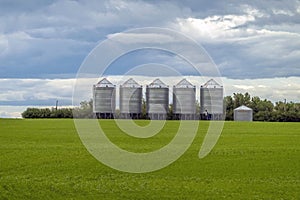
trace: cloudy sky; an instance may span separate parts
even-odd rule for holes
[[[134,0],[130,1],[114,0],[84,0],[80,1],[52,0],[39,1],[27,0],[1,0],[0,6],[0,117],[19,116],[19,112],[27,106],[52,106],[57,98],[62,106],[72,105],[72,92],[77,72],[86,57],[98,44],[114,35],[134,28],[153,27],[166,28],[177,31],[191,38],[203,46],[220,71],[226,91],[226,96],[235,92],[245,92],[275,101],[286,99],[290,101],[299,102],[300,98],[300,0],[237,1],[218,1],[202,0],[170,1],[156,0],[150,1]],[[137,52],[122,58],[107,72],[107,76],[119,76],[129,70],[131,66],[155,62],[181,68],[189,68],[182,61],[167,53],[149,50]],[[196,75],[192,70],[182,70],[182,75],[194,80]]]

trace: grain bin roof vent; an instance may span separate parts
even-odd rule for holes
[[[134,88],[143,87],[141,85],[136,82],[133,78],[131,78],[129,79],[120,86],[125,87]]]
[[[159,79],[155,79],[153,82],[148,85],[148,87],[153,88],[167,88],[169,87],[165,84]]]
[[[114,85],[109,81],[105,78],[104,78],[98,82],[95,86],[96,87],[115,87],[115,85]]]
[[[239,107],[233,110],[252,110],[252,109],[246,106],[243,105]]]
[[[207,88],[222,88],[222,86],[217,83],[214,79],[211,79],[208,81],[203,85],[200,87]]]
[[[185,79],[182,79],[178,84],[173,87],[178,88],[195,88],[195,86],[190,83],[190,82]]]

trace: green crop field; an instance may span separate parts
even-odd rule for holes
[[[226,122],[221,136],[217,144],[209,155],[203,159],[197,157],[209,123],[201,120],[197,136],[188,151],[174,163],[158,171],[141,174],[135,174],[120,172],[103,165],[92,156],[88,152],[82,144],[74,126],[73,120],[22,120],[0,119],[0,199],[155,199],[300,199],[300,123]],[[151,138],[143,139],[132,138],[122,133],[116,126],[113,120],[102,120],[101,125],[112,142],[125,149],[137,152],[150,152],[165,145],[175,136],[179,121],[168,121],[162,132]],[[141,126],[147,124],[147,121],[137,121]]]

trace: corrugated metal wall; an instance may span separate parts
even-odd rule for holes
[[[253,119],[253,111],[251,110],[234,110],[234,121],[252,121]]]

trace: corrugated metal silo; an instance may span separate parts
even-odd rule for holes
[[[168,110],[169,104],[169,87],[163,83],[160,79],[155,79],[151,84],[147,85],[146,90],[146,98],[147,110],[147,114],[150,119],[166,119],[167,117]]]
[[[125,84],[120,85],[120,110],[121,118],[129,119],[130,118],[136,119],[141,117],[142,109],[142,86],[140,85],[135,81],[131,78],[125,82],[123,83]]]
[[[116,86],[114,85],[105,78],[103,78],[103,79],[93,86],[93,111],[96,115],[97,118],[113,118],[114,116],[115,111],[116,91]]]
[[[250,108],[246,106],[243,105],[235,109],[234,110],[234,121],[252,121],[253,119],[253,110]]]
[[[214,79],[210,79],[209,81],[200,87],[200,106],[201,118],[204,119],[221,120],[224,118],[223,97],[223,86],[219,85]]]
[[[192,85],[190,82],[185,79],[182,79],[177,85],[173,86],[173,111],[175,119],[188,120],[193,120],[195,119],[196,109],[196,86]]]

